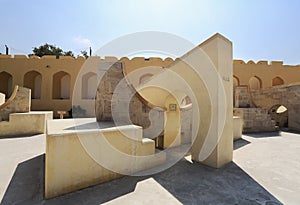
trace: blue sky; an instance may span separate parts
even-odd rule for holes
[[[5,53],[4,44],[9,45],[11,53],[22,54],[30,54],[33,47],[46,43],[54,44],[66,50],[71,50],[76,53],[91,46],[96,50],[108,42],[126,34],[143,31],[159,31],[171,33],[182,37],[197,45],[218,31],[234,42],[234,58],[247,61],[251,59],[255,61],[262,60],[282,60],[287,64],[300,64],[300,1],[272,1],[254,0],[250,1],[234,0],[223,1],[211,0],[204,1],[198,0],[139,0],[79,1],[63,1],[53,0],[49,1],[37,0],[0,0],[1,9],[0,16],[1,20],[0,41],[0,52]]]

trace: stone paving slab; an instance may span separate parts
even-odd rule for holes
[[[257,136],[243,136],[243,141],[235,141],[234,162],[219,169],[215,169],[183,159],[172,167],[162,172],[150,176],[138,177],[127,176],[113,181],[101,184],[48,200],[44,200],[43,196],[44,190],[44,161],[45,135],[32,136],[20,138],[0,138],[0,201],[2,198],[2,204],[72,204],[158,204],[189,204],[280,204],[297,204],[300,200],[300,195],[288,194],[284,187],[290,183],[289,190],[293,192],[298,192],[299,161],[294,157],[299,156],[300,135],[281,133],[280,136],[266,136],[262,134]],[[281,143],[288,148],[279,148]],[[275,186],[272,190],[272,180]],[[275,187],[282,187],[281,191]],[[288,145],[290,140],[292,145]]]
[[[250,176],[278,199],[285,204],[291,205],[295,204],[296,205],[300,204],[300,149],[300,135],[298,134],[286,132],[274,132],[272,133],[261,133],[244,135],[242,140],[239,143],[237,140],[236,144],[246,142],[246,145],[241,148],[234,151],[234,162]]]

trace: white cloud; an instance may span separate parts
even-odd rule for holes
[[[93,46],[92,45],[92,43],[90,39],[82,37],[83,36],[78,36],[73,38],[74,43],[75,43],[80,46],[87,47]]]

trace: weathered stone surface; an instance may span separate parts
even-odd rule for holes
[[[250,97],[248,92],[248,88],[244,86],[242,87],[236,87],[234,92],[235,96],[235,105],[233,106],[238,107],[249,107],[251,106]]]
[[[280,127],[288,126],[289,129],[297,131],[300,131],[300,118],[298,114],[300,111],[300,105],[299,107],[300,97],[299,93],[300,91],[300,84],[295,84],[286,86],[274,87],[269,89],[256,91],[249,93],[249,92],[246,86],[235,87],[235,97],[236,101],[235,106],[240,108],[240,109],[249,107],[249,109],[242,109],[245,110],[243,117],[245,122],[244,127],[244,131],[248,131],[252,132],[259,131],[274,131],[274,123]],[[288,109],[288,111],[281,114],[273,112],[281,105],[282,105]],[[271,118],[274,122],[270,121]]]
[[[297,94],[300,90],[300,84],[295,84],[288,86],[282,87],[282,86],[278,88],[276,87],[267,90],[261,91],[256,91],[254,95],[252,95],[252,100],[255,102],[256,106],[265,108],[266,111],[270,113],[270,109],[275,106],[279,107],[281,105],[285,106],[289,110],[283,115],[277,115],[273,114],[271,117],[276,121],[279,126],[283,126],[286,122],[288,117],[288,127],[293,130],[300,131],[300,119],[298,115],[300,108],[298,105],[300,101],[300,96]]]
[[[14,113],[21,113],[28,112],[30,111],[31,97],[31,90],[27,88],[16,86],[16,87],[13,94],[12,95],[4,104],[0,105],[0,121],[8,121],[9,117],[9,114]]]
[[[234,115],[240,117],[244,119],[243,133],[252,132],[272,131],[274,131],[277,129],[276,124],[276,122],[272,119],[270,114],[269,114],[267,109],[261,108],[235,108],[234,111]]]
[[[152,109],[147,105],[140,100],[135,92],[134,88],[125,81],[122,84],[122,80],[125,80],[122,68],[122,63],[110,63],[111,66],[105,74],[99,84],[97,89],[96,100],[96,115],[97,121],[118,121],[118,123],[127,124],[133,124],[141,126],[145,129],[151,126],[153,130],[154,129],[161,130],[163,126],[164,122],[164,115],[163,111]],[[149,138],[153,138],[153,131],[147,129],[142,136]],[[117,110],[118,112],[114,113],[114,117],[112,114],[112,110]],[[149,112],[152,112],[151,118],[150,120]],[[113,117],[118,118],[113,120]],[[129,114],[130,119],[127,118]],[[189,125],[184,127],[190,127]],[[187,133],[189,131],[184,131]]]

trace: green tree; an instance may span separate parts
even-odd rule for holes
[[[75,57],[72,51],[66,51],[68,52],[63,52],[63,56],[70,56],[74,58]]]
[[[89,57],[87,51],[80,51],[83,57],[85,57],[87,59]]]
[[[29,56],[34,55],[41,57],[45,55],[55,55],[58,59],[59,57],[60,56],[69,56],[74,57],[74,55],[72,51],[64,51],[60,48],[53,45],[47,44],[47,43],[38,47],[34,47],[33,50],[33,54],[29,54]]]

